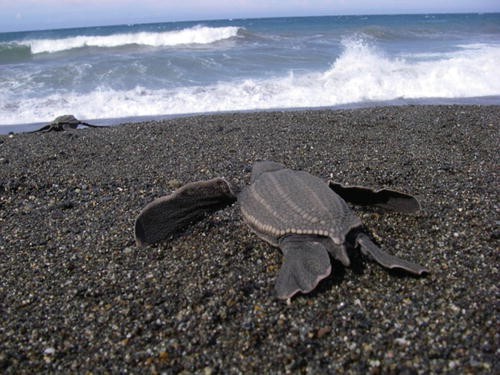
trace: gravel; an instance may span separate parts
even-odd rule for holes
[[[109,128],[0,136],[0,372],[8,374],[27,373],[222,373],[499,373],[499,236],[498,171],[500,106],[406,106],[333,111],[291,111],[209,115],[123,125]],[[354,268],[345,268],[334,261],[332,274],[312,294],[298,296],[287,303],[274,298],[273,289],[282,254],[254,236],[241,221],[237,204],[207,218],[162,243],[141,249],[134,246],[133,221],[144,205],[190,181],[223,176],[240,185],[247,183],[253,160],[267,159],[344,183],[398,189],[416,195],[422,204],[421,213],[407,215],[355,208],[372,235],[386,251],[428,267],[432,273],[425,277],[413,277],[386,270],[357,256]]]

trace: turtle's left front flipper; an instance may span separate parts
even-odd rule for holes
[[[51,130],[51,125],[46,125],[41,128],[31,131],[27,132],[28,133],[46,132],[50,132]]]
[[[383,209],[408,213],[417,212],[420,208],[420,204],[416,198],[408,194],[393,190],[386,189],[376,190],[367,187],[355,186],[346,186],[330,181],[328,183],[331,189],[346,201],[354,204],[367,206],[369,205],[379,207]]]
[[[137,245],[140,246],[157,242],[182,229],[192,223],[202,219],[206,214],[214,212],[223,208],[235,202],[237,198],[233,188],[224,178],[216,178],[211,180],[194,182],[188,184],[180,188],[170,195],[159,198],[148,204],[140,213],[135,222],[135,236]]]

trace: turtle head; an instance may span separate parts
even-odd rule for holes
[[[252,167],[251,182],[252,183],[262,174],[266,172],[272,172],[287,168],[284,165],[276,162],[270,161],[256,161],[253,165]]]

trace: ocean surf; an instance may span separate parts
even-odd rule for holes
[[[0,124],[23,124],[48,121],[61,114],[70,113],[82,119],[121,118],[229,111],[326,107],[357,103],[438,98],[457,99],[500,96],[500,15],[449,15],[415,16],[322,17],[215,21],[199,23],[174,23],[0,34]]]

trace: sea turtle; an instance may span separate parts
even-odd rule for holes
[[[347,251],[359,247],[361,253],[386,268],[401,269],[415,275],[421,275],[428,272],[424,267],[388,254],[378,247],[363,230],[362,222],[348,206],[346,200],[354,204],[369,205],[402,212],[413,212],[419,210],[419,203],[414,197],[400,192],[385,189],[376,191],[365,187],[347,187],[330,181],[326,183],[321,179],[303,171],[294,171],[279,163],[268,161],[260,161],[253,164],[250,184],[240,191],[223,178],[189,183],[168,196],[159,198],[145,206],[135,221],[135,236],[137,244],[141,246],[159,241],[208,214],[239,200],[242,218],[258,236],[272,245],[281,249],[284,259],[276,281],[275,288],[278,298],[288,299],[298,292],[307,293],[313,290],[319,282],[332,272],[329,254],[346,266],[351,264]]]
[[[32,133],[37,132],[63,131],[71,129],[77,129],[79,125],[84,125],[84,126],[97,128],[106,126],[99,126],[86,123],[79,120],[72,115],[63,115],[57,117],[49,124],[39,129],[32,132]]]

